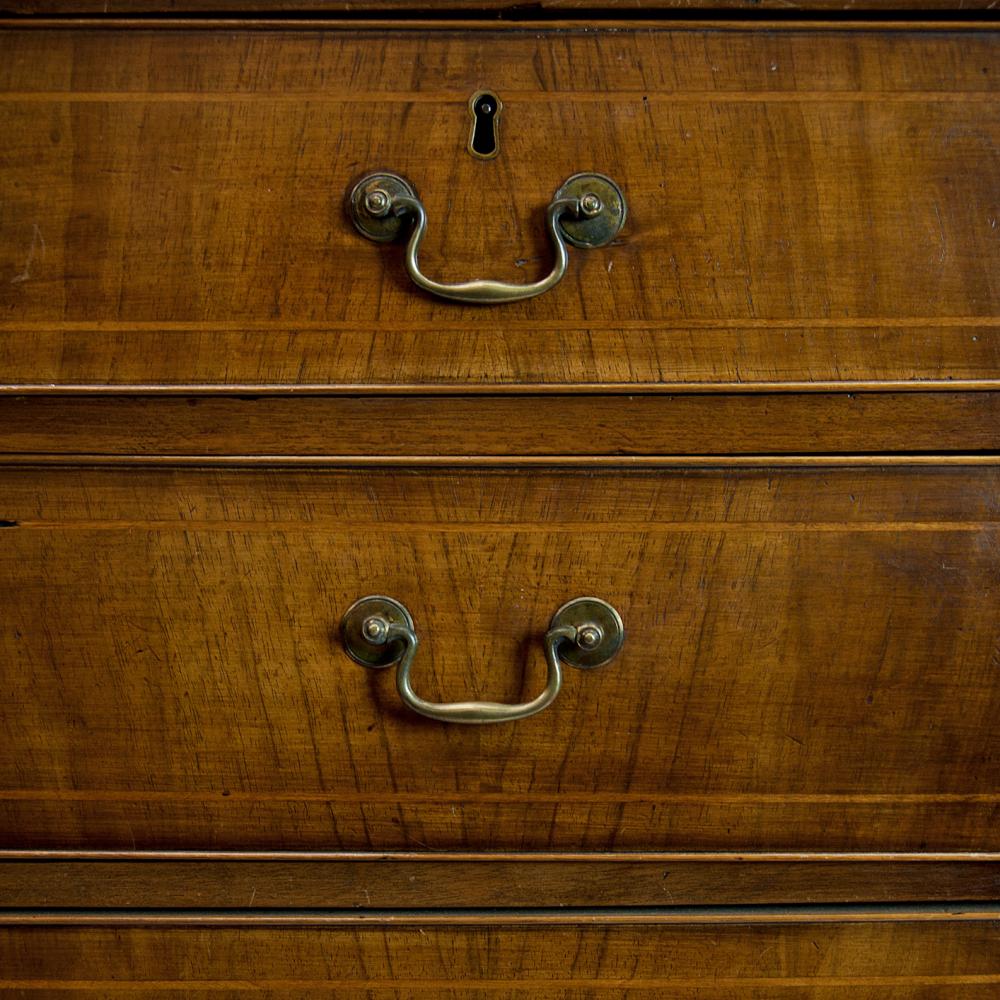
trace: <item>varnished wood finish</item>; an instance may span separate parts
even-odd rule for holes
[[[1000,27],[979,24],[656,22],[660,0],[581,13],[584,0],[545,0],[533,17],[567,8],[567,22],[348,21],[344,0],[216,0],[210,12],[258,10],[259,20],[116,20],[113,15],[207,10],[201,0],[81,0],[92,20],[9,21],[0,26],[0,718],[0,870],[0,993],[5,997],[535,998],[993,1000],[1000,988],[1000,618],[1000,204]],[[431,217],[422,264],[435,277],[529,279],[548,265],[539,212],[566,175],[598,168],[623,183],[632,213],[621,238],[600,253],[573,252],[568,278],[545,298],[493,311],[459,307],[418,295],[403,274],[400,248],[365,244],[341,211],[347,185],[376,166],[414,179]],[[541,684],[540,637],[557,605],[584,592],[610,599],[626,618],[626,649],[608,668],[569,676],[556,703],[534,720],[490,728],[446,727],[402,710],[389,673],[369,674],[343,655],[336,628],[345,606],[368,592],[390,593],[411,607],[422,642],[413,683],[430,698],[524,700]],[[505,101],[500,157],[484,165],[465,155],[469,94],[485,86]],[[66,0],[0,0],[0,11],[66,13]],[[740,7],[741,0],[678,0],[679,6]],[[894,9],[898,0],[850,0],[847,7]]]
[[[156,855],[129,853],[66,857],[67,852],[36,852],[34,857],[15,857],[0,853],[0,896],[4,907],[31,911],[46,908],[149,910],[210,908],[234,911],[315,909],[366,910],[450,908],[615,907],[691,907],[777,904],[992,900],[1000,896],[1000,856],[875,856],[866,858],[797,855],[778,860],[771,856],[702,854],[649,856],[615,855],[454,856],[434,854],[373,857],[304,855]]]
[[[257,32],[229,29],[7,30],[0,35],[0,170],[6,182],[0,253],[0,383],[5,385],[368,384],[710,384],[995,379],[1000,365],[1000,242],[997,238],[998,47],[996,30],[783,27],[613,26],[339,27],[334,22]],[[539,213],[563,178],[582,169],[600,169],[620,180],[630,201],[630,222],[613,248],[573,254],[570,275],[556,291],[534,301],[483,312],[418,295],[402,271],[401,249],[369,245],[356,234],[340,208],[349,181],[373,167],[392,167],[415,180],[431,219],[422,259],[427,272],[453,281],[484,273],[524,281],[549,264]],[[483,85],[497,90],[505,104],[500,157],[485,164],[465,154],[468,96]]]
[[[5,470],[1,567],[4,614],[0,815],[5,843],[24,846],[346,848],[997,850],[998,633],[995,607],[1000,469],[605,471],[588,470],[420,471]],[[358,596],[381,591],[407,603],[423,639],[414,684],[430,698],[521,700],[540,684],[540,638],[554,609],[571,596],[595,592],[621,609],[628,633],[625,652],[605,670],[570,674],[556,703],[541,716],[513,725],[465,728],[424,721],[401,709],[390,675],[369,673],[345,658],[336,633],[341,612]]]
[[[0,455],[257,455],[301,457],[336,454],[350,457],[447,456],[577,456],[586,460],[607,456],[787,454],[797,455],[894,452],[967,453],[1000,451],[1000,390],[969,393],[814,393],[777,396],[763,393],[714,395],[428,396],[261,398],[225,397],[0,397]]]
[[[493,926],[548,927],[566,925],[602,927],[684,925],[739,925],[885,923],[976,923],[1000,921],[1000,907],[995,903],[964,902],[939,904],[923,902],[919,904],[828,906],[732,906],[593,908],[525,908],[490,910],[473,909],[341,910],[149,910],[76,909],[68,910],[0,910],[0,926],[17,927],[295,927],[320,927]]]
[[[932,319],[913,317],[899,321],[867,320],[845,327],[841,321],[740,321],[730,324],[688,321],[672,326],[656,321],[623,321],[578,333],[574,323],[486,322],[483,326],[407,323],[405,330],[360,327],[348,321],[306,328],[304,324],[246,323],[232,330],[223,325],[142,323],[109,324],[65,323],[42,328],[0,321],[0,392],[121,391],[123,387],[144,392],[353,392],[630,391],[823,391],[996,388],[1000,359],[1000,324],[992,318],[967,318],[945,326]]]
[[[441,926],[313,928],[0,928],[0,987],[11,996],[57,995],[148,997],[185,995],[191,997],[332,997],[488,996],[567,1000],[571,997],[686,998],[704,995],[722,999],[779,997],[824,1000],[848,995],[863,1000],[988,1000],[1000,984],[1000,923],[994,920],[817,923],[806,920],[797,923],[619,926]]]
[[[507,468],[528,469],[536,468],[611,469],[701,469],[705,468],[758,469],[962,468],[984,468],[1000,466],[1000,454],[928,453],[882,455],[878,454],[698,456],[683,455],[625,456],[399,456],[349,456],[325,454],[305,457],[290,455],[220,455],[78,454],[67,455],[38,453],[12,455],[0,453],[0,467],[26,469],[42,467],[108,468],[241,468],[277,470],[286,468],[383,469],[404,469],[414,472],[425,468],[473,469],[477,471]]]
[[[736,16],[757,10],[770,10],[831,13],[874,11],[938,11],[954,13],[992,9],[992,0],[603,0],[544,0],[528,5],[516,0],[0,0],[0,12],[36,15],[58,14],[75,15],[99,14],[111,18],[140,14],[235,13],[257,12],[264,14],[312,12],[317,15],[402,12],[408,15],[456,11],[465,12],[478,10],[507,12],[513,19],[542,10],[557,16],[583,9],[589,17],[628,16],[650,11],[732,10]]]

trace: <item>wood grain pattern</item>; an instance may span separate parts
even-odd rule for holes
[[[165,469],[197,468],[216,469],[403,469],[413,472],[423,469],[480,470],[545,468],[550,469],[629,470],[726,468],[745,470],[761,469],[964,468],[986,468],[1000,466],[1000,455],[993,453],[978,454],[958,453],[947,454],[919,453],[889,454],[693,456],[662,455],[646,456],[419,456],[364,456],[320,455],[305,457],[290,455],[221,455],[79,454],[65,455],[32,453],[11,456],[0,453],[0,467],[24,469],[62,467],[112,469],[160,468]]]
[[[649,857],[594,855],[585,858],[567,855],[453,857],[428,853],[421,857],[346,858],[250,856],[235,860],[225,854],[166,858],[133,853],[98,859],[57,857],[13,858],[0,853],[0,897],[5,907],[26,910],[53,908],[138,910],[201,909],[244,911],[313,909],[364,910],[451,908],[499,908],[744,906],[767,904],[824,904],[992,900],[1000,896],[1000,856],[955,855],[936,860],[888,855],[866,859],[795,856],[766,861],[752,855],[729,857],[714,854]]]
[[[0,857],[0,992],[5,996],[545,996],[987,998],[1000,987],[997,908],[1000,801],[1000,466],[1000,88],[994,27],[588,23],[556,24],[275,22],[5,24],[0,32],[0,461],[0,841],[23,852]],[[487,272],[524,281],[547,266],[538,213],[565,175],[600,168],[625,185],[632,219],[614,247],[573,257],[571,274],[553,296],[491,312],[434,302],[408,286],[398,249],[364,244],[339,205],[351,180],[378,165],[415,179],[432,218],[423,264],[447,281]],[[414,684],[430,698],[523,700],[540,683],[539,635],[565,598],[595,592],[621,608],[629,632],[625,654],[602,672],[570,675],[556,704],[536,720],[493,728],[449,728],[403,712],[387,674],[373,675],[346,660],[336,630],[343,608],[367,592],[390,592],[412,608],[422,640]],[[501,157],[485,165],[464,155],[468,95],[487,85],[505,100]],[[278,468],[282,461],[455,462],[455,468]],[[86,463],[177,462],[257,462],[259,469],[87,468]],[[197,9],[199,0],[119,0],[103,12]],[[99,846],[121,856],[25,856],[31,849]],[[882,468],[809,468],[807,464],[883,454]],[[141,856],[137,848],[197,849],[198,856]],[[601,467],[628,458],[662,468]],[[212,856],[215,848],[284,853]]]
[[[565,909],[540,907],[491,910],[448,909],[384,910],[289,910],[285,911],[127,910],[92,909],[84,910],[0,910],[0,927],[181,927],[185,928],[288,927],[297,928],[447,926],[487,927],[506,926],[530,927],[587,926],[607,928],[620,926],[761,925],[808,923],[818,924],[954,923],[975,923],[1000,921],[1000,909],[996,902],[968,902],[831,906],[728,906],[596,908]]]
[[[989,850],[998,847],[997,617],[999,469],[682,471],[285,472],[6,470],[1,550],[5,746],[0,751],[0,814],[5,841],[30,846],[331,848]],[[461,728],[422,721],[401,709],[389,676],[369,674],[342,655],[336,633],[340,614],[359,595],[391,593],[409,606],[425,641],[415,669],[415,686],[431,698],[521,700],[539,684],[538,638],[556,607],[571,596],[596,592],[620,607],[630,636],[623,656],[604,671],[570,675],[556,704],[540,717],[510,726]]]
[[[769,925],[538,927],[415,926],[403,928],[0,928],[0,987],[13,996],[62,991],[84,996],[249,996],[489,996],[528,998],[577,997],[680,998],[705,995],[728,1000],[736,998],[806,997],[823,1000],[844,994],[869,1000],[912,998],[982,1000],[995,995],[1000,979],[1000,925],[995,921],[963,922],[815,923],[807,922]]]
[[[327,455],[364,458],[493,456],[500,457],[573,456],[589,462],[606,456],[823,455],[906,452],[975,454],[1000,452],[1000,391],[957,392],[664,395],[564,395],[324,397],[205,397],[59,396],[0,397],[0,455],[101,456],[271,456],[295,460]]]
[[[996,388],[1000,366],[1000,321],[967,317],[947,325],[914,316],[900,321],[868,320],[847,325],[822,320],[718,322],[689,320],[672,325],[656,321],[621,321],[582,329],[575,323],[468,322],[452,329],[444,322],[427,326],[409,322],[403,330],[330,322],[310,328],[305,324],[243,323],[232,329],[221,324],[63,323],[42,328],[0,320],[0,392],[130,390],[152,392],[366,391],[370,392],[487,391],[771,391]]]
[[[955,13],[992,9],[990,0],[606,0],[598,5],[595,0],[539,0],[529,5],[515,0],[354,0],[0,0],[0,12],[35,15],[100,15],[110,18],[139,14],[230,13],[239,15],[251,12],[286,14],[311,11],[318,15],[379,13],[396,10],[409,15],[455,11],[466,13],[474,10],[503,11],[516,18],[537,11],[548,11],[561,16],[582,8],[590,16],[622,16],[651,11],[732,10],[739,13],[776,9],[785,12],[941,11]]]
[[[723,28],[651,25],[631,30],[571,23],[558,27],[425,28],[290,27],[280,30],[7,30],[0,35],[0,170],[6,188],[0,257],[0,385],[368,384],[630,384],[995,379],[1000,368],[1000,268],[997,31]],[[630,222],[615,247],[573,254],[570,276],[550,296],[489,311],[434,301],[416,293],[402,270],[401,248],[371,246],[357,236],[340,207],[350,181],[375,166],[397,169],[416,182],[432,219],[422,256],[427,272],[453,281],[484,273],[524,281],[548,267],[539,214],[560,181],[580,169],[602,169],[625,185]],[[484,164],[464,154],[468,96],[482,85],[496,88],[505,102],[501,157]]]

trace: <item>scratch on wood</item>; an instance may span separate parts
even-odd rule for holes
[[[15,276],[11,279],[11,284],[18,284],[29,280],[31,276],[31,269],[37,253],[42,261],[44,260],[46,251],[46,245],[37,223],[33,225],[33,233],[31,242],[26,259],[24,268],[21,273]]]
[[[939,263],[943,263],[947,255],[947,239],[939,206],[935,201],[934,209],[938,224],[940,234],[941,246],[939,257]]]

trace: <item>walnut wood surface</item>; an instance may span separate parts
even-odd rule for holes
[[[622,855],[507,857],[484,855],[475,859],[428,854],[423,857],[331,860],[306,856],[233,860],[224,855],[187,860],[128,854],[110,859],[9,858],[0,854],[0,894],[4,907],[25,910],[51,908],[146,910],[210,908],[234,911],[316,909],[366,910],[447,908],[588,907],[670,907],[879,902],[992,900],[1000,896],[1000,857],[950,856],[937,859],[888,855],[863,860],[801,856],[777,860],[711,855],[636,857]]]
[[[452,11],[468,12],[476,10],[507,11],[516,16],[543,10],[557,15],[583,8],[591,17],[612,16],[627,17],[631,14],[652,11],[732,10],[741,13],[773,9],[804,12],[925,11],[961,12],[992,9],[992,0],[602,0],[541,0],[528,4],[515,0],[0,0],[0,12],[37,15],[56,14],[88,15],[99,14],[110,18],[140,14],[228,13],[236,15],[253,12],[270,13],[358,14],[391,11],[406,12],[409,16]]]
[[[4,470],[0,561],[3,606],[0,800],[3,840],[8,846],[297,848],[996,850],[998,846],[998,618],[998,468],[961,469],[420,471]],[[595,592],[621,609],[628,633],[625,651],[611,666],[587,674],[569,671],[562,694],[546,713],[514,725],[463,728],[424,721],[401,709],[390,675],[367,672],[343,655],[336,630],[346,605],[367,593],[389,593],[409,605],[424,641],[414,671],[415,687],[431,698],[522,700],[541,683],[540,637],[556,607],[573,596]]]
[[[932,922],[1000,922],[1000,910],[996,902],[921,903],[836,906],[697,906],[693,907],[561,908],[544,907],[484,910],[461,908],[386,910],[172,910],[50,909],[36,910],[0,909],[0,927],[198,927],[202,928],[267,927],[330,927],[485,926],[586,926],[743,925],[811,923],[816,924]]]
[[[365,458],[412,456],[573,456],[585,460],[609,456],[718,455],[824,455],[903,452],[944,454],[1000,452],[1000,391],[958,392],[754,394],[481,396],[283,397],[0,397],[0,457],[37,454],[130,456],[213,455],[300,457],[331,455]]]
[[[493,26],[408,29],[382,22],[369,28],[293,26],[263,32],[228,29],[6,30],[0,34],[0,170],[5,190],[0,253],[0,385],[22,385],[629,384],[996,379],[1000,366],[1000,269],[997,32],[901,27],[838,31],[801,25],[770,32],[750,26]],[[630,205],[629,223],[614,247],[573,253],[568,278],[538,300],[485,311],[418,295],[402,270],[402,248],[370,245],[356,234],[340,205],[351,180],[375,167],[398,170],[415,181],[431,218],[422,258],[427,273],[454,281],[484,274],[525,281],[549,267],[541,211],[564,178],[584,168],[603,170],[622,182]],[[467,156],[468,97],[484,85],[505,100],[500,157],[485,163]]]
[[[846,995],[865,1000],[959,1000],[985,1000],[995,996],[1000,980],[1000,925],[994,920],[964,922],[812,923],[797,923],[691,926],[443,926],[315,928],[0,928],[0,988],[9,996],[55,995],[149,997],[184,995],[190,997],[332,997],[491,996],[562,1000],[571,997],[686,998],[705,994],[723,1000],[778,997],[823,1000]]]

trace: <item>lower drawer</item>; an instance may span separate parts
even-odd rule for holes
[[[956,915],[929,912],[792,914],[738,912],[678,916],[665,921],[647,916],[524,916],[504,922],[494,917],[452,919],[448,922],[413,919],[327,922],[300,918],[287,925],[221,925],[219,919],[193,917],[186,923],[137,925],[135,917],[120,925],[59,926],[42,922],[0,928],[0,991],[4,997],[74,996],[167,998],[280,997],[288,1000],[425,997],[464,998],[471,996],[564,1000],[583,997],[686,1000],[693,995],[728,1000],[748,998],[886,1000],[994,1000],[1000,987],[1000,924],[997,912]]]
[[[312,468],[6,467],[0,486],[0,602],[0,732],[0,835],[4,846],[23,848],[624,851],[663,850],[990,851],[1000,847],[1000,467],[970,459],[967,464],[858,466],[843,462],[730,467]],[[432,700],[526,701],[541,689],[546,671],[541,639],[556,608],[573,597],[592,594],[611,602],[622,614],[627,637],[619,657],[595,671],[567,670],[562,692],[544,713],[496,727],[450,725],[421,718],[401,705],[390,671],[370,671],[345,656],[337,623],[352,601],[372,593],[391,595],[410,608],[421,642],[411,676],[417,692]]]

